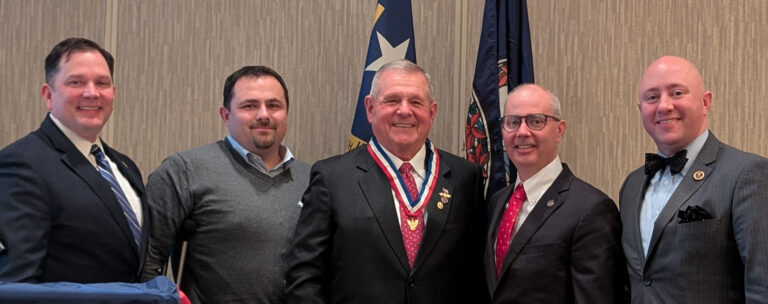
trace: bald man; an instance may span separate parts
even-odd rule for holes
[[[632,303],[768,303],[768,159],[738,150],[720,142],[707,127],[707,115],[712,103],[712,93],[706,89],[697,68],[685,59],[666,55],[656,60],[646,70],[638,86],[638,105],[645,129],[657,145],[658,152],[646,154],[646,165],[629,174],[620,191],[621,218],[623,223],[622,242],[629,274]]]
[[[625,299],[624,286],[626,279],[620,241],[621,227],[619,213],[613,201],[601,191],[575,176],[566,164],[561,162],[557,150],[566,129],[566,122],[563,118],[559,99],[549,91],[535,84],[524,84],[514,89],[509,95],[502,120],[502,132],[506,153],[517,169],[515,182],[492,195],[488,201],[488,216],[489,228],[486,238],[485,259],[486,283],[494,304],[523,303],[577,303],[602,304],[619,303]]]

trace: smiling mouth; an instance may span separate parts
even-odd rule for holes
[[[664,119],[666,120],[661,120],[657,121],[657,124],[662,125],[664,125],[672,123],[677,121],[680,119]]]
[[[527,144],[529,145],[515,145],[515,148],[518,149],[527,149],[532,148],[535,146],[531,144]]]
[[[404,128],[411,128],[415,126],[414,124],[395,123],[391,125],[395,126],[393,127]]]
[[[97,106],[80,106],[79,108],[80,110],[93,111],[97,110],[100,108]]]

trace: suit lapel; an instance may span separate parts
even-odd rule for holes
[[[118,202],[109,186],[103,179],[97,170],[93,166],[61,131],[49,117],[46,118],[40,128],[56,149],[62,153],[62,162],[68,167],[86,183],[101,201],[112,217],[116,222],[126,239],[135,250],[138,256],[138,249],[135,243],[127,221]]]
[[[539,200],[511,241],[510,245],[503,262],[499,277],[502,277],[511,264],[531,238],[547,220],[549,216],[559,208],[567,198],[568,192],[574,176],[567,166],[563,163],[563,170]]]
[[[648,250],[647,256],[650,257],[664,229],[673,219],[682,205],[691,197],[694,192],[700,188],[703,183],[692,178],[694,172],[703,171],[707,177],[712,169],[711,164],[715,162],[717,152],[721,143],[710,133],[707,140],[698,155],[693,164],[688,171],[681,182],[671,196],[655,222],[653,231]]]
[[[143,182],[140,176],[136,174],[133,170],[130,170],[128,165],[126,161],[122,156],[117,153],[102,140],[102,145],[104,149],[105,153],[117,166],[120,172],[126,179],[130,184],[132,188],[136,193],[138,197],[142,197],[143,193]]]
[[[357,183],[370,207],[387,242],[403,268],[407,272],[410,267],[408,261],[396,212],[391,188],[388,180],[386,176],[374,161],[365,147],[359,149],[356,159],[358,169],[365,172]]]
[[[454,205],[449,197],[447,204],[445,202],[442,209],[438,208],[437,204],[442,198],[439,194],[443,192],[450,194],[454,193],[453,185],[449,182],[448,178],[450,170],[450,166],[441,159],[439,166],[439,170],[437,180],[432,194],[429,198],[425,207],[427,212],[426,215],[427,219],[424,233],[420,247],[414,263],[413,272],[415,272],[424,261],[428,257],[438,241],[445,227],[448,217]]]
[[[144,190],[143,181],[138,171],[130,169],[125,158],[116,152],[102,140],[102,144],[105,153],[116,165],[121,174],[125,177],[136,194],[140,201],[143,219],[141,227],[142,237],[140,248],[137,248],[142,265],[145,257],[143,253],[148,244],[150,227],[149,220],[149,210],[147,206],[144,202]],[[133,240],[129,225],[122,212],[122,208],[120,208],[121,218],[125,221],[118,221],[124,234],[129,233],[129,240]],[[127,189],[121,189],[125,192]],[[135,244],[135,242],[131,242],[131,244]]]

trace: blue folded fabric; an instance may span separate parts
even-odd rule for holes
[[[12,283],[0,282],[0,303],[26,304],[37,303],[45,304],[58,303],[73,303],[136,304],[160,303],[165,304],[178,304],[180,300],[176,287],[169,279],[163,276],[159,276],[145,283],[103,283],[83,284],[64,282],[34,284],[28,283]]]

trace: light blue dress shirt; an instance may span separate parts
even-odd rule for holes
[[[275,177],[284,171],[293,160],[294,156],[287,147],[281,145],[281,150],[285,148],[285,152],[282,161],[270,170],[267,170],[262,158],[258,155],[249,151],[246,149],[236,141],[229,134],[225,137],[232,146],[245,160],[249,164],[261,172],[271,177]]]
[[[640,213],[640,228],[642,244],[645,255],[647,256],[650,240],[652,236],[655,222],[661,212],[674,192],[689,170],[702,148],[710,132],[706,130],[683,149],[687,150],[686,156],[688,160],[685,165],[682,171],[674,175],[671,174],[668,166],[657,172],[652,178],[644,196]],[[658,154],[664,157],[671,157],[663,154],[659,150]]]

